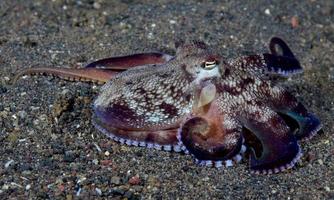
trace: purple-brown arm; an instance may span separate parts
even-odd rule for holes
[[[301,73],[303,70],[298,60],[294,55],[291,50],[288,46],[282,39],[277,37],[272,37],[269,43],[269,48],[271,53],[267,53],[263,54],[265,62],[265,64],[268,70],[272,73],[273,73],[285,76],[292,74]],[[281,50],[281,54],[280,54],[276,51],[278,46]]]
[[[89,68],[81,68],[77,69],[65,68],[58,68],[42,67],[40,68],[29,68],[22,71],[17,74],[14,78],[14,83],[21,77],[25,75],[34,75],[38,74],[45,75],[49,75],[58,77],[62,79],[73,81],[80,81],[95,82],[103,84],[104,83],[111,79],[114,75],[118,73],[117,71],[103,69]]]
[[[158,64],[166,62],[173,58],[173,57],[167,54],[159,53],[143,53],[139,54],[136,54],[124,56],[107,58],[96,61],[89,64],[84,68],[78,68],[74,69],[70,68],[52,68],[48,67],[34,68],[25,69],[20,72],[15,76],[14,81],[15,82],[22,76],[35,74],[50,75],[58,77],[66,80],[75,81],[82,81],[104,83],[109,80],[118,73],[126,70],[132,67],[139,66],[147,64]]]
[[[124,70],[128,69],[132,67],[150,64],[159,64],[167,62],[173,58],[173,56],[167,54],[155,52],[150,52],[152,53],[142,53],[129,55],[125,56],[113,57],[102,59],[91,63],[86,66],[86,68],[98,68],[109,69],[118,70],[116,69]]]

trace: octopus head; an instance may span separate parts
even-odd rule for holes
[[[185,43],[178,44],[176,55],[177,55],[175,59],[176,63],[180,63],[181,68],[189,74],[196,84],[199,84],[213,78],[221,78],[221,71],[224,61],[224,60],[221,56],[216,54],[204,43],[200,41],[193,41]]]

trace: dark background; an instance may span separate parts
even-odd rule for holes
[[[104,1],[18,0],[20,1],[0,0],[0,126],[0,198],[8,197],[67,198],[92,198],[109,196],[117,198],[174,199],[224,198],[229,199],[271,198],[334,199],[334,142],[333,138],[334,38],[334,1],[318,1],[314,0],[296,1],[188,1],[184,4],[173,1]],[[300,100],[319,116],[323,124],[323,132],[310,141],[300,143],[305,154],[293,170],[270,176],[249,174],[248,159],[232,168],[218,169],[196,166],[190,156],[142,148],[124,146],[110,140],[93,128],[90,119],[91,115],[90,106],[100,87],[92,84],[68,82],[56,78],[46,77],[29,77],[19,80],[15,85],[11,84],[14,74],[21,69],[40,66],[67,67],[86,64],[100,58],[153,50],[174,53],[174,41],[181,39],[200,39],[212,46],[224,56],[231,57],[267,51],[267,44],[271,36],[279,36],[284,38],[299,59],[305,69],[304,74],[289,79],[286,84]],[[129,184],[129,180],[137,174],[141,183],[133,185]]]

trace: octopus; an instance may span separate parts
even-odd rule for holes
[[[318,118],[306,109],[282,84],[286,77],[301,73],[303,70],[298,60],[284,41],[276,36],[269,41],[269,53],[247,55],[231,59],[226,58],[212,50],[208,45],[200,41],[177,42],[175,56],[157,52],[152,52],[107,58],[93,62],[82,68],[31,68],[23,70],[16,75],[15,81],[24,75],[38,74],[51,75],[73,81],[85,81],[105,83],[102,87],[98,96],[93,103],[93,123],[96,128],[110,138],[122,144],[152,148],[169,151],[182,152],[192,155],[199,165],[216,167],[231,166],[239,162],[248,155],[251,172],[257,174],[271,174],[281,172],[294,167],[303,154],[298,141],[311,139],[321,128],[321,124]]]

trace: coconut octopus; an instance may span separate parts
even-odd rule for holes
[[[321,128],[321,124],[318,118],[307,110],[299,101],[282,86],[281,81],[285,77],[302,72],[302,67],[288,46],[282,39],[275,37],[270,40],[269,47],[270,53],[244,56],[234,59],[227,59],[216,53],[204,43],[199,41],[181,42],[177,44],[176,56],[155,52],[108,58],[91,63],[85,67],[76,69],[64,68],[30,68],[18,73],[15,80],[24,75],[33,74],[41,74],[52,75],[72,81],[95,81],[105,83],[93,105],[93,123],[98,130],[105,134],[110,138],[123,144],[145,147],[191,154],[200,165],[220,167],[225,166],[230,166],[242,159],[242,155],[248,150],[245,155],[249,155],[251,172],[258,174],[268,174],[277,173],[293,167],[302,155],[298,141],[304,139],[311,139]]]

